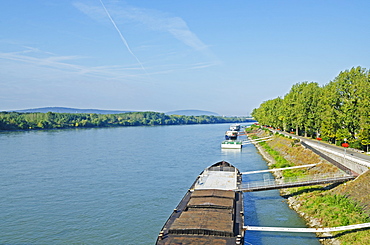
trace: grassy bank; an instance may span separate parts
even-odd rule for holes
[[[299,211],[305,213],[306,215],[319,221],[320,227],[333,227],[350,225],[370,222],[369,216],[361,205],[357,202],[344,195],[335,194],[332,189],[328,191],[322,190],[315,190],[317,191],[307,192],[297,196],[300,206]],[[352,230],[332,233],[333,237],[341,243],[339,244],[350,244],[355,245],[369,244],[370,238],[370,229],[363,229],[361,230]]]
[[[339,185],[329,185],[305,187],[286,189],[282,190],[282,194],[290,200],[294,200],[294,209],[304,217],[309,224],[311,220],[315,220],[313,227],[332,227],[356,224],[370,222],[369,214],[370,200],[369,194],[370,189],[369,185],[370,177],[368,173],[353,181]],[[287,177],[318,174],[319,173],[332,173],[340,171],[336,167],[322,159],[311,151],[303,148],[298,141],[281,136],[275,135],[272,141],[259,143],[267,153],[273,157],[275,163],[270,164],[270,168],[278,168],[317,163],[315,167],[309,169],[289,170],[282,171],[282,176]],[[363,229],[361,230],[347,231],[334,233],[333,237],[342,244],[367,244],[370,239],[370,229]],[[272,134],[268,131],[264,130],[255,130],[250,132],[250,137],[265,137]],[[321,242],[327,244],[331,244],[332,239],[326,239]]]

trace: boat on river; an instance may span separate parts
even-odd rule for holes
[[[230,126],[230,131],[240,131],[241,127],[241,125],[239,124],[234,124]]]
[[[223,142],[222,140],[221,147],[223,149],[241,149],[243,144],[243,142],[239,140],[224,140]]]
[[[238,191],[242,181],[241,172],[228,162],[222,161],[214,164],[202,171],[170,216],[162,228],[156,242],[157,245],[177,244],[187,245],[214,244],[223,244],[228,245],[243,244],[244,237],[243,224],[244,226],[243,199],[242,191]]]
[[[229,131],[231,130],[225,132],[225,139],[228,140],[236,140],[238,136],[238,131]]]

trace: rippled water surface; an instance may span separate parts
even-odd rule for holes
[[[221,160],[229,161],[242,171],[265,169],[266,165],[252,144],[240,150],[220,150],[220,144],[229,125],[225,124],[211,125],[162,126],[154,127],[132,127],[89,129],[18,132],[0,132],[0,244],[154,244],[159,231],[170,214],[200,172],[206,167]],[[304,227],[304,223],[287,205],[279,195],[277,190],[245,194],[246,223],[250,225]],[[310,234],[300,235],[288,233],[273,233],[247,232],[246,244],[319,244],[314,235]],[[244,177],[244,181],[264,178],[260,175]]]

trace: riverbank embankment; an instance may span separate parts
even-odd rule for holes
[[[355,180],[340,185],[334,184],[286,189],[281,189],[281,195],[287,199],[288,205],[307,221],[306,222],[309,227],[332,227],[369,222],[370,206],[370,198],[368,194],[370,190],[370,174],[369,171]],[[279,167],[279,165],[292,166],[311,164],[316,164],[316,166],[306,169],[278,171],[274,173],[277,180],[287,177],[303,175],[310,175],[328,173],[334,173],[340,171],[338,168],[320,157],[310,150],[301,146],[298,140],[293,139],[286,137],[275,135],[271,141],[255,144],[260,153],[268,163],[269,168]],[[367,229],[353,231],[337,232],[332,234],[326,233],[318,233],[321,244],[366,244],[370,236],[370,230]],[[263,130],[256,130],[250,137],[255,136],[261,138],[272,134],[271,132]]]

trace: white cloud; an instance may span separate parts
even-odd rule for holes
[[[2,59],[5,63],[7,68],[7,73],[11,73],[15,74],[19,73],[19,68],[21,67],[38,75],[39,78],[52,77],[53,79],[57,78],[56,74],[66,77],[69,76],[81,76],[81,75],[93,77],[103,77],[106,79],[128,78],[141,77],[142,73],[139,68],[126,67],[117,65],[113,66],[92,66],[92,67],[75,64],[77,60],[84,59],[87,57],[77,56],[58,56],[49,52],[45,52],[36,48],[27,47],[23,50],[15,52],[7,52],[0,53],[0,64]],[[20,76],[23,74],[19,74],[16,76]]]
[[[207,50],[208,47],[198,38],[196,34],[191,31],[184,20],[179,17],[173,17],[166,13],[157,10],[140,8],[124,5],[121,3],[120,5],[116,4],[106,4],[109,11],[114,19],[118,23],[124,23],[133,22],[137,24],[141,24],[154,31],[158,31],[170,33],[175,38],[186,45],[196,50]],[[78,1],[74,6],[87,15],[94,19],[99,20],[106,18],[104,10],[101,6],[95,6],[87,5]]]

